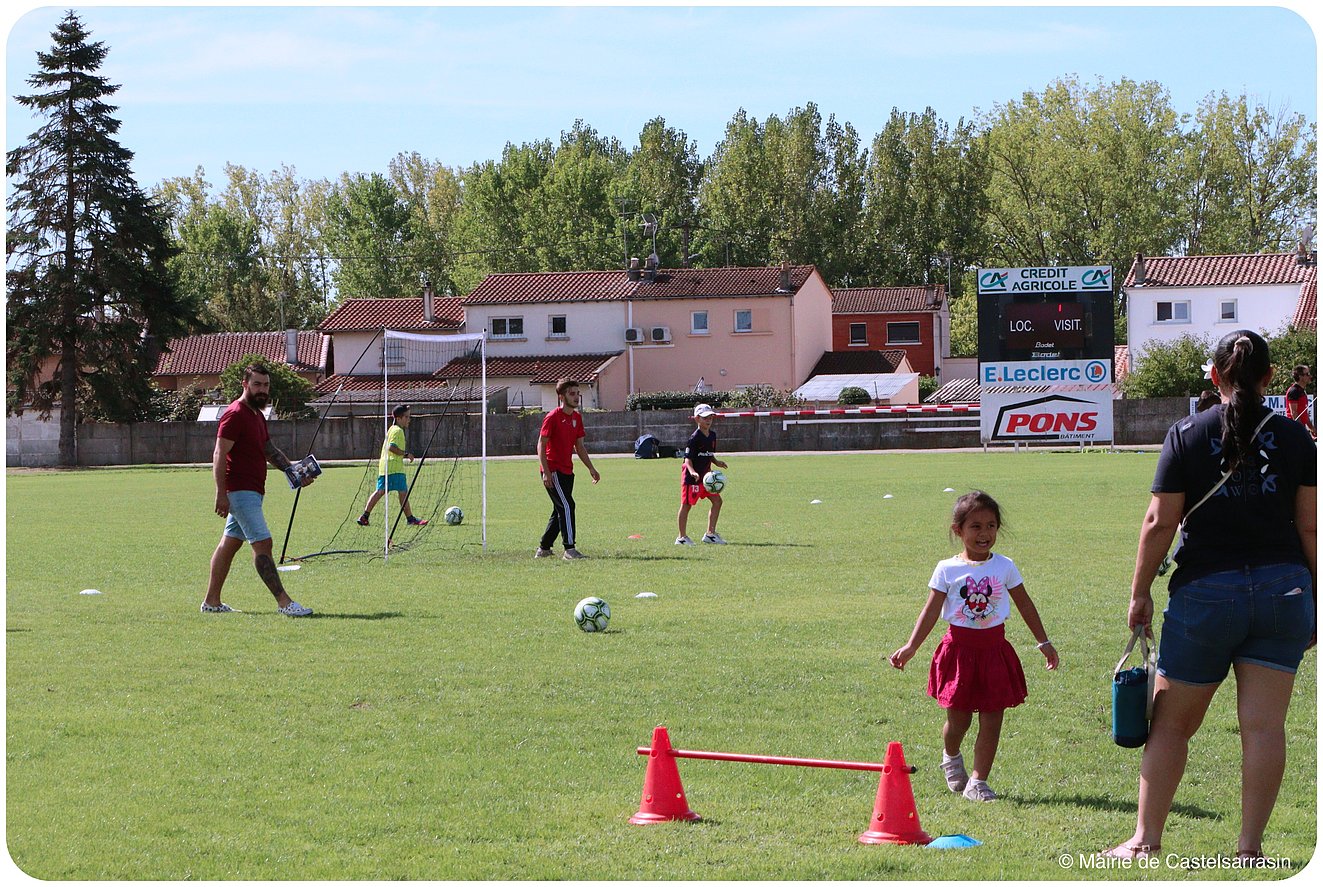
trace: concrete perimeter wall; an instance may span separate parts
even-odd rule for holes
[[[723,452],[791,450],[813,451],[887,449],[980,448],[977,413],[944,419],[928,416],[877,420],[872,417],[811,418],[741,417],[722,419],[717,426]],[[79,464],[88,466],[211,462],[217,425],[213,422],[173,422],[117,425],[86,423],[79,426]],[[585,413],[589,453],[632,453],[635,439],[647,432],[663,443],[681,447],[694,427],[689,411]],[[1169,426],[1190,410],[1188,398],[1114,401],[1114,424],[1118,445],[1160,445]],[[58,416],[43,422],[31,415],[6,417],[6,463],[8,467],[49,467],[58,462]],[[379,452],[384,430],[380,418],[327,418],[312,448],[320,460],[363,459]],[[534,455],[541,416],[502,415],[488,416],[488,454],[493,456]],[[268,423],[275,445],[293,458],[307,452],[318,422],[281,420]],[[420,447],[434,433],[436,421],[460,422],[464,419],[435,420],[419,414],[410,427],[410,446]],[[462,455],[478,455],[480,445],[478,416],[468,417]],[[436,433],[436,441],[449,438],[450,428]]]

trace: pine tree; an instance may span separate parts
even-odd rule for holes
[[[52,51],[37,53],[39,72],[27,79],[34,92],[15,99],[46,121],[27,141],[7,154],[6,172],[11,184],[7,230],[7,338],[8,412],[19,412],[30,405],[46,418],[57,404],[60,409],[60,464],[77,465],[76,425],[79,399],[87,399],[101,414],[124,420],[140,419],[149,391],[148,379],[154,343],[186,331],[196,315],[196,306],[180,299],[165,266],[173,251],[161,209],[138,188],[131,171],[132,154],[115,139],[120,125],[106,99],[119,89],[97,73],[108,51],[102,42],[88,43],[89,33],[71,11],[54,30]],[[40,381],[54,366],[54,379]]]

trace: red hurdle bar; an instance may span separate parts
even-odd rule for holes
[[[674,757],[752,763],[882,772],[887,769],[889,765],[878,763],[784,757],[675,749],[670,749],[666,752]],[[651,747],[637,747],[637,753],[641,755],[650,755],[653,751]],[[910,767],[909,772],[914,773],[916,768]]]

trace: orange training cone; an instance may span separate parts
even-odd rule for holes
[[[640,809],[628,821],[633,824],[643,825],[676,820],[696,821],[702,818],[688,807],[667,731],[663,725],[654,728],[645,778]]]
[[[932,839],[920,826],[909,776],[911,769],[905,761],[901,743],[891,741],[888,745],[869,829],[860,835],[858,839],[861,843],[870,844],[886,843],[897,844],[929,844]]]

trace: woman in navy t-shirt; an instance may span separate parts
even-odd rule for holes
[[[1297,667],[1315,635],[1316,511],[1316,447],[1306,428],[1270,411],[1262,401],[1272,374],[1267,343],[1256,333],[1242,329],[1225,336],[1216,347],[1211,376],[1221,395],[1221,404],[1175,423],[1165,439],[1141,532],[1128,615],[1128,626],[1151,625],[1154,607],[1150,585],[1179,525],[1181,532],[1161,634],[1153,719],[1141,766],[1137,828],[1131,840],[1107,852],[1121,858],[1157,855],[1164,825],[1186,765],[1189,740],[1197,730],[1220,683],[1234,669],[1242,750],[1242,820],[1236,856],[1251,860],[1262,857],[1262,837],[1283,778],[1286,749],[1284,725]]]

